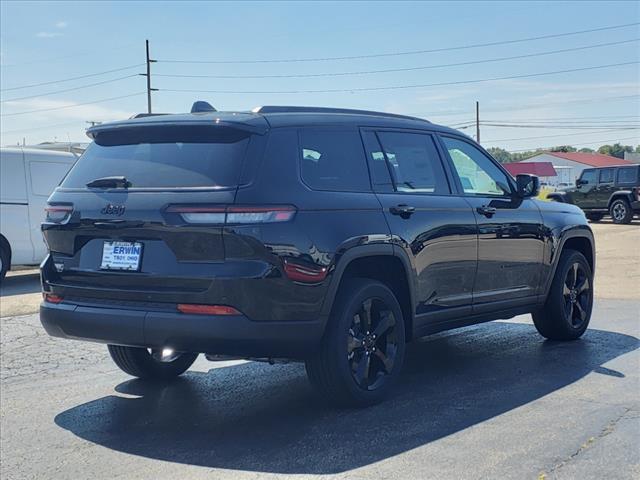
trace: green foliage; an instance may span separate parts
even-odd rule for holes
[[[568,145],[566,145],[562,146],[552,147],[550,151],[555,152],[576,152],[577,150],[576,148]]]
[[[566,145],[544,149],[540,148],[523,152],[515,152],[511,153],[504,149],[497,147],[488,148],[487,151],[497,160],[501,163],[505,163],[516,162],[527,159],[544,152],[570,152],[595,153],[596,150],[589,148],[582,148],[578,150],[574,147]],[[632,146],[617,144],[611,145],[604,145],[596,149],[598,153],[609,155],[619,158],[624,158],[624,152],[633,152],[640,153],[640,145],[635,146],[635,151]]]
[[[619,158],[624,158],[624,152],[632,152],[634,151],[633,147],[628,145],[624,145],[624,146],[619,143],[616,143],[612,145],[603,145],[598,149],[598,153],[604,154],[612,156]]]

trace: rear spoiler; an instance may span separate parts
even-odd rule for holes
[[[253,134],[264,135],[268,130],[268,124],[259,125],[242,122],[229,121],[217,119],[213,121],[208,121],[200,119],[175,121],[159,121],[156,119],[152,121],[144,121],[150,117],[146,116],[145,117],[118,122],[100,124],[87,129],[86,133],[88,137],[94,140],[99,133],[107,131],[116,131],[122,129],[127,129],[143,127],[165,127],[170,126],[183,127],[192,125],[195,126],[226,127],[248,132]]]

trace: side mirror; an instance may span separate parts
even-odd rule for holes
[[[520,174],[516,176],[517,190],[517,195],[522,198],[534,197],[538,195],[540,190],[540,184],[539,179],[537,176],[525,174]]]
[[[578,188],[583,185],[585,185],[589,183],[588,180],[583,180],[579,178],[576,181],[576,187],[578,187]]]

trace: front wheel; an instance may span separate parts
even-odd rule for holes
[[[387,286],[377,281],[357,278],[346,280],[340,287],[323,340],[318,352],[306,361],[306,370],[311,383],[319,390],[328,401],[340,405],[361,407],[379,402],[392,388],[403,364],[405,349],[405,330],[402,311],[394,294]]]
[[[176,353],[159,350],[115,345],[108,345],[109,352],[113,360],[120,369],[129,375],[143,379],[164,381],[169,380],[178,376],[185,372],[194,362],[199,354],[195,353]]]
[[[9,254],[3,246],[0,246],[0,283],[2,283],[10,266],[9,263],[10,262],[9,258]]]
[[[544,307],[532,315],[535,326],[539,333],[546,338],[554,340],[574,340],[582,336],[589,324],[593,303],[593,277],[591,269],[586,259],[580,252],[568,249],[562,252],[559,261]]]
[[[633,216],[633,212],[630,207],[629,203],[623,199],[615,199],[612,203],[610,207],[610,214],[612,218],[614,223],[619,224],[627,224],[631,222]]]

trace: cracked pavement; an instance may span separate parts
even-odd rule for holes
[[[571,479],[602,478],[631,479],[640,477],[640,306],[637,300],[597,299],[590,331],[579,341],[567,343],[545,342],[536,332],[528,316],[471,327],[429,337],[411,345],[396,395],[381,405],[360,411],[332,409],[313,394],[301,364],[271,365],[248,362],[211,363],[201,358],[183,378],[163,387],[130,379],[112,364],[103,345],[53,339],[45,334],[36,315],[1,318],[0,477],[13,479],[54,478],[196,478],[243,479],[293,477],[300,478],[458,478]]]

